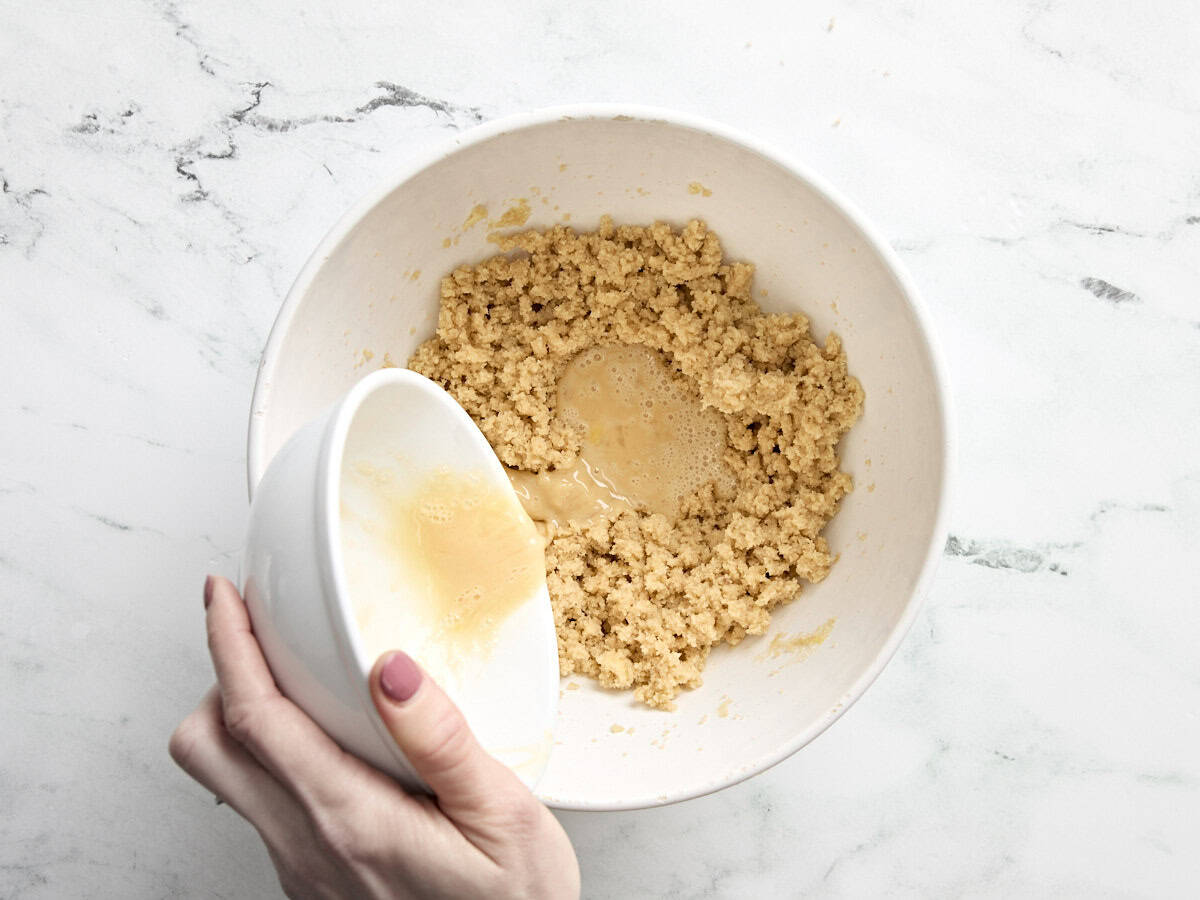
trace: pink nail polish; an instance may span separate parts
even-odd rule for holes
[[[386,661],[380,672],[380,683],[383,693],[395,702],[402,703],[410,699],[416,692],[420,685],[423,676],[419,666],[403,651],[394,651]]]
[[[204,607],[207,610],[211,602],[212,598],[214,579],[211,574],[206,576],[203,595]]]

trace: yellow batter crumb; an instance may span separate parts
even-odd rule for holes
[[[468,216],[461,227],[463,231],[470,229],[477,223],[486,219],[488,215],[487,207],[481,204],[476,204],[471,210]]]
[[[532,211],[526,198],[518,198],[517,202],[509,208],[495,221],[489,221],[488,228],[492,230],[522,226],[528,221]]]
[[[766,631],[772,607],[797,597],[804,582],[824,579],[833,561],[821,531],[852,484],[849,475],[839,470],[838,441],[860,415],[864,397],[858,381],[849,375],[841,341],[832,333],[818,346],[803,315],[764,314],[752,298],[753,265],[723,260],[719,238],[697,219],[678,231],[669,225],[615,226],[606,216],[595,233],[579,234],[564,225],[499,238],[504,254],[455,270],[442,280],[437,333],[416,350],[408,366],[442,384],[472,416],[506,465],[534,472],[574,463],[582,435],[557,416],[556,382],[566,365],[583,349],[605,343],[641,344],[662,352],[678,374],[694,383],[704,403],[724,416],[728,437],[724,459],[735,479],[721,494],[710,484],[685,497],[677,517],[624,509],[581,526],[558,529],[546,549],[547,577],[558,629],[560,672],[591,676],[610,688],[633,689],[639,701],[669,709],[680,689],[697,687],[711,647]]]

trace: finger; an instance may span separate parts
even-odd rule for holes
[[[458,708],[433,680],[429,678],[409,656],[400,651],[394,651],[378,659],[370,677],[370,688],[376,706],[387,728],[414,769],[436,795],[442,811],[462,827],[464,822],[480,823],[513,808],[514,801],[523,802],[529,798],[528,792],[510,770],[487,753],[477,741]]]
[[[235,587],[226,578],[212,577],[206,587],[208,640],[221,694],[225,729],[269,772],[311,810],[319,806],[334,806],[343,798],[346,769],[356,769],[357,760],[349,756],[296,705],[280,694],[254,635],[245,605]]]
[[[245,605],[235,587],[227,578],[209,575],[205,587],[206,626],[210,651],[225,708],[268,700],[281,696],[254,635]]]
[[[221,701],[218,689],[210,690],[196,710],[185,719],[172,735],[169,745],[170,755],[184,771],[250,822],[271,846],[288,846],[306,825],[304,813],[294,798],[239,744],[227,733],[222,722]]]

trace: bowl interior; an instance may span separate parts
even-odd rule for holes
[[[821,185],[746,143],[686,121],[598,113],[576,117],[550,116],[483,130],[380,197],[368,200],[336,227],[297,281],[268,344],[252,413],[249,469],[252,486],[286,438],[369,372],[385,364],[401,365],[436,326],[440,277],[456,266],[494,254],[489,228],[527,217],[526,228],[565,222],[580,230],[592,229],[604,213],[627,224],[704,218],[722,239],[727,257],[755,262],[760,303],[767,311],[803,311],[819,341],[831,329],[843,337],[850,366],[867,393],[864,416],[843,442],[843,465],[857,485],[825,533],[839,559],[828,578],[776,612],[769,633],[713,652],[701,688],[680,696],[675,713],[638,707],[628,693],[607,692],[583,677],[564,679],[554,753],[538,792],[550,804],[566,808],[628,808],[669,802],[717,789],[775,763],[824,729],[873,679],[903,636],[944,537],[942,519],[948,435],[936,361],[895,261]],[[824,641],[789,640],[790,650],[770,649],[774,637],[820,634],[827,627]]]
[[[421,573],[407,568],[395,544],[414,535],[394,528],[415,487],[444,467],[476,479],[474,491],[487,486],[520,510],[504,470],[470,416],[437,385],[413,371],[397,368],[376,372],[361,381],[349,398],[363,397],[358,404],[348,403],[334,429],[326,504],[331,531],[333,577],[347,635],[362,684],[379,655],[398,646],[413,654],[466,714],[481,744],[531,785],[539,781],[549,755],[556,716],[558,660],[553,617],[545,584],[522,600],[491,633],[439,637],[436,619],[419,588],[397,591],[395,584],[423,584]],[[464,543],[462,525],[454,532],[460,553],[474,552],[487,559],[486,548]],[[477,507],[473,518],[486,521]]]

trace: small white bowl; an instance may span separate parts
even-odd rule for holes
[[[285,300],[266,347],[253,400],[247,453],[251,493],[274,455],[290,435],[386,358],[401,365],[436,326],[440,275],[495,253],[484,221],[467,227],[478,203],[496,220],[505,209],[531,207],[527,227],[546,227],[566,219],[575,229],[591,230],[606,213],[619,223],[705,219],[721,239],[728,258],[755,262],[757,299],[767,311],[800,311],[810,317],[817,338],[834,329],[844,340],[851,371],[864,384],[865,415],[842,442],[843,465],[857,485],[824,534],[840,558],[827,579],[776,611],[768,634],[712,652],[701,688],[680,695],[675,713],[635,705],[631,693],[604,691],[580,676],[564,680],[554,750],[538,793],[549,805],[570,809],[625,809],[665,804],[717,790],[761,771],[797,750],[828,727],[871,683],[890,659],[914,619],[945,542],[947,493],[953,444],[943,365],[932,341],[926,313],[908,276],[887,243],[838,192],[806,168],[723,126],[662,110],[623,106],[581,106],[512,117],[473,129],[391,179],[352,208],[321,242]],[[830,638],[809,651],[773,656],[768,649],[774,636],[812,633],[834,618]]]
[[[387,731],[373,704],[367,680],[375,659],[366,654],[345,563],[341,508],[350,508],[372,528],[386,514],[345,489],[343,477],[361,467],[398,484],[419,483],[441,467],[477,477],[501,491],[512,492],[506,472],[472,419],[440,386],[413,371],[391,368],[371,373],[331,407],[293,434],[269,465],[251,504],[242,568],[242,588],[255,633],[279,687],[345,748],[417,789],[424,786]],[[554,622],[545,583],[500,624],[487,649],[464,658],[460,646],[422,640],[425,615],[416,607],[400,607],[387,635],[431,672],[461,708],[483,746],[511,767],[531,787],[545,770],[556,716],[558,664]],[[377,580],[385,591],[397,573],[385,564],[360,573],[360,589]]]

